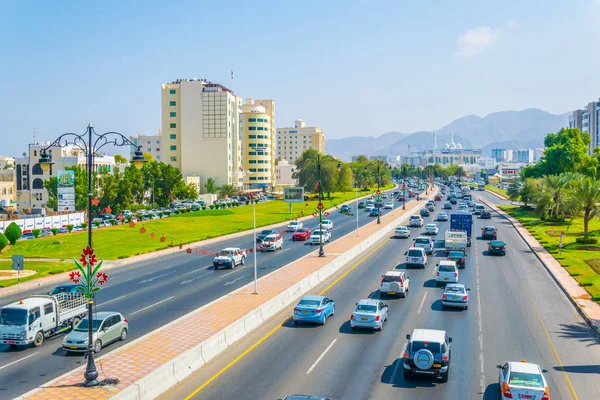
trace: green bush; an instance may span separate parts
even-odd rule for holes
[[[82,224],[81,222],[81,227],[85,230],[87,228],[88,224],[84,222]]]
[[[56,236],[58,232],[58,228],[52,228],[51,231],[54,237],[55,236]]]
[[[7,246],[9,242],[5,235],[1,233],[0,234],[0,252]]]
[[[69,232],[70,233],[71,233],[74,227],[74,225],[73,224],[69,224],[66,226]]]
[[[202,205],[202,207],[201,207],[203,211],[206,210],[206,205]]]
[[[41,232],[41,229],[32,229],[32,233],[34,237],[34,238],[38,238]]]
[[[576,238],[576,242],[580,244],[596,244],[598,243],[598,239],[594,238],[584,238],[580,237],[582,238]]]
[[[578,284],[582,287],[588,287],[593,286],[593,283],[589,282],[586,282]]]
[[[116,225],[116,221],[118,220],[114,219],[110,219],[109,221],[112,226],[115,226]]]
[[[216,205],[212,204],[209,206],[212,211],[215,207],[215,206]]]
[[[158,212],[158,217],[161,218],[163,217],[164,213],[161,211]]]
[[[134,216],[130,215],[126,217],[126,221],[129,223],[132,222],[133,218],[133,217]]]
[[[11,245],[15,245],[17,240],[22,236],[22,231],[20,227],[14,222],[10,223],[12,224],[9,224],[4,233],[4,234],[9,241]]]
[[[97,228],[99,227],[101,223],[100,221],[97,221],[93,223],[96,228]]]

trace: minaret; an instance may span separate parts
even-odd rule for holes
[[[451,132],[451,143],[454,143],[454,134],[452,129]]]
[[[432,149],[436,150],[437,148],[437,135],[435,129],[433,132],[433,140],[434,148]]]

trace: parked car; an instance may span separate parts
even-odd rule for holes
[[[406,267],[413,266],[419,266],[425,268],[428,262],[428,258],[426,253],[423,248],[415,247],[411,247],[408,251],[404,253],[406,257]]]
[[[414,239],[414,247],[416,247],[423,248],[428,255],[432,255],[434,251],[434,243],[431,239],[431,238],[424,236],[418,236],[418,237]]]
[[[497,229],[493,226],[485,226],[481,228],[481,239],[486,240],[496,240],[497,238]]]
[[[384,276],[383,274],[379,291],[381,299],[387,295],[392,296],[398,295],[401,297],[406,297],[408,293],[409,289],[410,280],[406,273],[402,271],[388,271]]]
[[[491,255],[498,254],[503,256],[506,255],[506,246],[505,242],[497,240],[489,242],[488,247],[488,255]]]
[[[436,286],[442,286],[448,283],[458,283],[459,276],[457,267],[455,262],[450,260],[442,260],[437,264],[436,273]]]
[[[303,228],[303,223],[299,221],[292,221],[288,223],[286,229],[289,231],[295,232],[296,231],[302,228]]]
[[[354,330],[357,328],[367,328],[382,331],[384,322],[387,320],[388,314],[388,306],[381,301],[376,299],[363,299],[358,302],[351,316],[350,321],[351,329]]]
[[[309,239],[311,235],[311,230],[307,228],[301,228],[297,230],[296,230],[292,236],[292,240],[295,241],[305,241]]]
[[[394,237],[397,238],[409,238],[411,234],[411,232],[409,228],[405,226],[400,226],[395,229]]]
[[[128,321],[118,312],[103,311],[94,313],[91,321],[93,334],[93,350],[97,354],[102,348],[111,343],[119,340],[123,341],[127,338],[129,330]],[[88,340],[89,319],[85,316],[79,323],[63,340],[62,348],[69,352],[87,352]]]
[[[427,224],[425,228],[425,230],[424,234],[429,235],[436,235],[439,233],[439,229],[437,225],[435,224]]]
[[[435,378],[441,378],[442,382],[447,382],[450,367],[452,338],[447,336],[446,332],[442,330],[424,329],[414,329],[412,335],[408,334],[406,337],[409,341],[403,356],[404,379],[409,380],[415,375],[421,375],[432,376]]]
[[[459,269],[464,268],[465,268],[466,264],[466,256],[464,252],[460,251],[450,251],[448,255],[447,259],[451,261],[454,261]]]
[[[333,300],[325,296],[319,296],[309,295],[303,297],[294,308],[293,313],[293,320],[294,324],[298,324],[301,322],[307,322],[320,323],[321,325],[325,325],[328,318],[335,314],[335,304]]]
[[[262,230],[257,236],[257,243],[261,243],[264,239],[266,237],[270,235],[278,234],[277,230],[267,229],[266,230]]]
[[[447,284],[442,295],[442,309],[446,309],[447,307],[468,309],[469,295],[470,288],[466,288],[464,284]]]
[[[331,230],[329,231],[333,230],[333,223],[332,221],[328,219],[323,219],[320,226],[324,229]]]
[[[325,229],[322,230],[322,236],[320,229],[315,229],[317,230],[313,231],[311,235],[309,240],[311,245],[317,244],[317,245],[321,243],[321,235],[322,237],[323,243],[325,243],[330,242],[331,238],[331,233],[329,230]]]
[[[261,243],[261,251],[276,251],[279,249],[283,249],[283,239],[281,235],[279,234],[273,234],[265,237]]]
[[[244,265],[245,263],[246,257],[240,248],[236,248],[230,247],[231,248],[226,248],[216,254],[215,258],[213,260],[213,264],[215,271],[221,267],[227,267],[233,269],[237,265]]]
[[[496,365],[499,370],[499,374],[498,383],[502,399],[521,399],[550,400],[550,395],[549,388],[544,376],[547,370],[543,369],[537,364],[529,363],[525,360],[517,362],[508,362],[503,365]]]
[[[424,223],[423,219],[421,216],[417,215],[412,215],[410,218],[409,222],[409,226],[412,227],[422,227]]]

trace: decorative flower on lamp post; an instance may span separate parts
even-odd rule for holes
[[[98,260],[93,248],[87,246],[83,251],[80,259],[74,261],[78,269],[77,271],[72,271],[69,276],[72,282],[76,284],[81,284],[76,288],[80,291],[83,292],[88,300],[92,299],[94,293],[98,292],[101,288],[97,285],[103,286],[108,280],[108,275],[104,272],[98,272],[103,262]]]

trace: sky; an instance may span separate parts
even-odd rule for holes
[[[0,91],[0,155],[19,156],[33,140],[53,140],[64,132],[83,133],[90,122],[98,132],[117,131],[127,136],[156,133],[160,126],[160,84],[180,78],[204,78],[227,86],[242,98],[273,99],[276,103],[276,126],[291,126],[296,118],[304,119],[309,126],[320,126],[328,139],[355,136],[378,136],[389,131],[410,132],[436,129],[469,113],[484,116],[493,112],[535,107],[557,114],[571,111],[599,98],[600,35],[596,32],[600,21],[600,0],[504,0],[499,2],[461,0],[397,1],[224,1],[104,1],[100,2],[4,0],[0,2]]]

